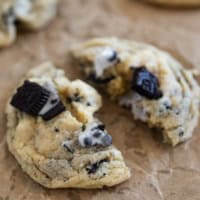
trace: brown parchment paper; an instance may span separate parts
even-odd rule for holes
[[[80,190],[70,189],[48,190],[35,183],[22,171],[12,155],[8,152],[5,140],[6,125],[6,121],[4,112],[5,104],[12,90],[27,71],[29,69],[47,60],[51,60],[56,63],[59,67],[64,68],[69,78],[83,78],[78,68],[71,65],[66,53],[72,44],[97,36],[116,36],[150,43],[170,52],[186,66],[200,68],[200,9],[188,9],[181,10],[156,7],[132,0],[61,0],[57,17],[51,24],[39,32],[31,33],[27,33],[20,32],[17,40],[15,44],[8,48],[0,50],[0,200],[88,200],[86,199],[96,200],[200,200],[200,135],[199,130],[200,126],[196,128],[193,138],[187,142],[175,148],[165,145],[154,139],[154,131],[149,129],[146,125],[134,121],[130,112],[113,104],[104,96],[104,105],[98,115],[102,121],[104,121],[113,137],[114,143],[122,152],[125,158],[127,165],[131,168],[132,176],[130,180],[118,186],[112,188],[101,190]]]

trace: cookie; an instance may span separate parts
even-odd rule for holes
[[[16,36],[16,29],[19,24],[21,28],[25,28],[31,30],[36,30],[44,26],[55,16],[57,8],[57,0],[1,0],[0,5],[0,47],[4,47],[10,45],[15,40]]]
[[[72,51],[72,56],[82,68],[88,79],[107,92],[112,99],[118,101],[120,105],[127,107],[131,110],[135,119],[145,122],[151,127],[159,129],[162,133],[165,142],[172,144],[174,146],[192,137],[192,133],[198,122],[199,112],[200,88],[194,77],[193,71],[185,69],[173,58],[169,54],[154,47],[146,44],[114,38],[97,38],[75,47]]]
[[[0,3],[0,47],[3,47],[8,46],[15,40],[16,36],[16,28],[14,24],[15,22],[15,15],[13,9],[13,0],[2,0]]]
[[[40,28],[44,26],[55,16],[57,9],[57,4],[58,0],[15,0],[14,9],[16,17],[16,19],[22,26],[31,30],[35,30]]]
[[[45,63],[28,72],[15,91],[8,102],[6,110],[7,116],[7,141],[9,150],[14,156],[24,171],[34,180],[44,186],[50,188],[101,188],[105,186],[112,186],[127,180],[130,176],[129,168],[125,164],[121,152],[112,145],[112,138],[101,121],[94,117],[94,113],[101,107],[101,97],[94,88],[80,80],[69,81],[64,74],[63,70],[57,69],[50,63]]]
[[[16,93],[12,98],[10,104],[21,111],[31,115],[34,116],[41,116],[45,120],[49,120],[51,119],[60,113],[65,110],[65,107],[58,95],[57,91],[50,89],[53,87],[47,88],[45,86],[41,86],[37,83],[26,80],[27,81],[24,81],[23,85],[18,88]]]
[[[178,7],[179,6],[184,7],[199,6],[200,4],[200,0],[144,0],[151,3],[155,3],[161,5],[174,6]]]

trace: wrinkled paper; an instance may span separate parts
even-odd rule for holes
[[[68,77],[72,79],[79,78],[83,78],[78,68],[75,68],[66,53],[72,45],[90,38],[100,36],[116,36],[133,40],[147,42],[168,51],[187,67],[193,67],[200,70],[200,28],[199,24],[200,14],[200,9],[173,9],[156,7],[132,0],[61,0],[58,11],[58,15],[49,25],[38,32],[27,32],[19,31],[17,40],[11,47],[0,50],[0,147],[0,200],[84,200],[88,199],[95,200],[114,200],[200,200],[200,138],[199,127],[196,128],[193,138],[187,142],[174,148],[160,142],[157,138],[158,133],[150,129],[144,124],[134,121],[130,112],[114,104],[104,95],[104,105],[98,114],[101,120],[105,122],[110,133],[113,137],[114,144],[121,150],[132,173],[132,177],[126,182],[115,187],[101,190],[84,190],[66,189],[52,190],[46,189],[35,183],[23,172],[12,155],[8,152],[5,140],[6,126],[6,122],[4,110],[7,99],[18,82],[29,69],[45,61],[50,60],[65,70]]]

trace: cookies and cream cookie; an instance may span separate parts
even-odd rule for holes
[[[94,117],[94,113],[101,107],[101,97],[94,88],[80,80],[69,81],[64,74],[63,70],[57,69],[50,63],[45,63],[29,71],[9,100],[6,110],[7,116],[7,141],[9,149],[23,169],[32,179],[44,186],[50,188],[101,188],[104,186],[112,186],[120,183],[126,180],[130,177],[130,172],[123,159],[121,152],[112,145],[112,137],[106,130],[105,126],[101,121]]]
[[[15,0],[14,11],[16,16],[16,20],[18,21],[26,28],[35,30],[40,28],[47,24],[55,15],[56,13],[57,4],[58,0]]]
[[[16,36],[16,27],[19,23],[22,28],[26,28],[31,30],[35,30],[40,28],[47,24],[51,19],[55,16],[57,8],[57,0],[1,0],[0,3],[0,47],[8,46],[9,45],[15,40]]]
[[[133,114],[134,118],[147,123],[151,127],[159,128],[162,131],[165,142],[175,145],[192,137],[192,133],[198,122],[199,112],[200,88],[193,76],[194,72],[183,68],[181,64],[179,63],[167,53],[149,45],[121,39],[113,38],[98,38],[79,45],[73,49],[72,53],[74,58],[80,65],[87,75],[87,78],[97,85],[102,87],[109,94],[111,98],[118,101],[122,105],[130,108]]]

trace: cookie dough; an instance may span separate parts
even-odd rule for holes
[[[34,30],[38,29],[44,26],[45,25],[55,16],[57,8],[57,0],[1,0],[0,5],[0,47],[4,47],[10,45],[15,40],[16,36],[16,26],[19,25],[23,28]]]
[[[200,0],[145,0],[145,1],[158,4],[162,5],[173,6],[189,7],[194,6],[199,6],[200,4]]]
[[[75,47],[72,51],[72,55],[85,72],[88,79],[106,91],[110,95],[111,99],[118,101],[120,105],[130,108],[135,119],[148,123],[149,126],[157,128],[161,131],[165,142],[172,144],[174,146],[192,137],[192,133],[198,122],[199,112],[200,89],[198,84],[194,78],[194,71],[184,69],[180,63],[179,63],[167,53],[149,45],[121,39],[113,38],[97,38]]]
[[[129,168],[125,164],[121,152],[112,145],[112,138],[107,132],[103,123],[93,116],[96,111],[101,107],[101,97],[95,89],[80,80],[71,81],[66,78],[63,71],[54,67],[51,63],[46,63],[29,71],[22,82],[9,101],[6,110],[8,123],[7,124],[7,141],[9,149],[23,169],[32,179],[44,186],[50,188],[101,188],[104,186],[112,186],[127,180],[130,176]]]

